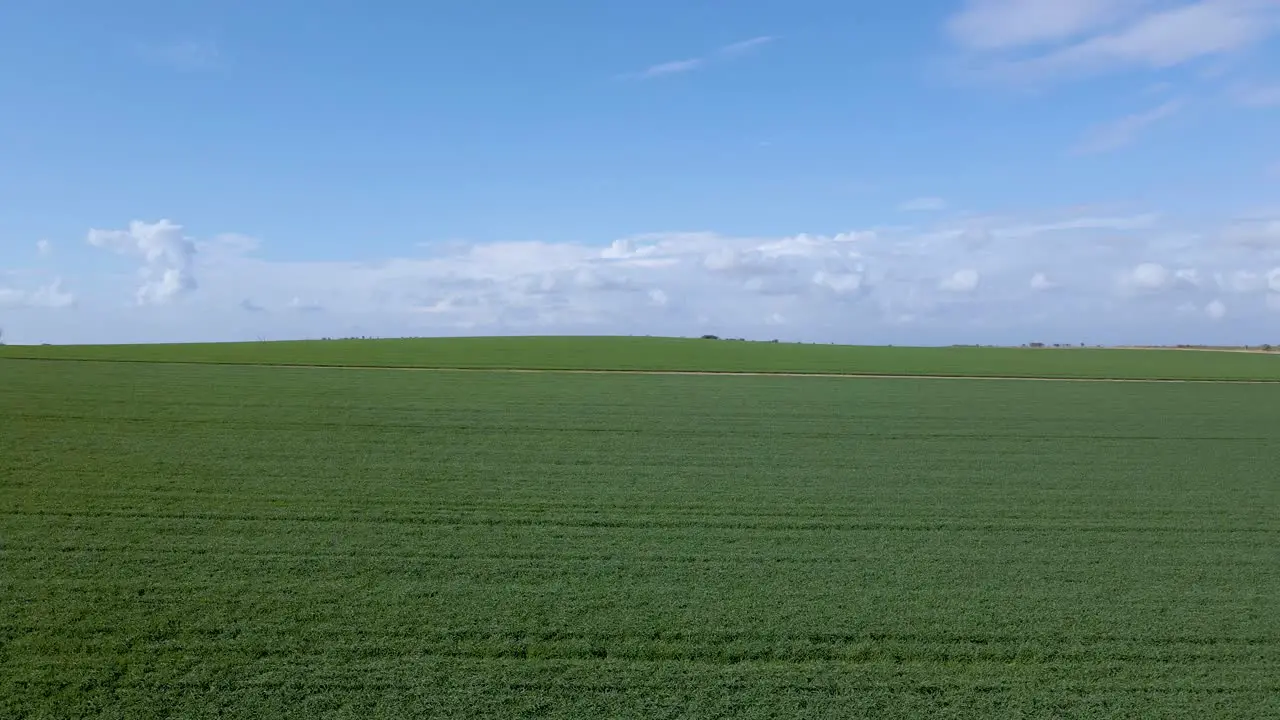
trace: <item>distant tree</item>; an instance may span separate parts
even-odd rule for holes
[[[711,334],[706,334],[701,336],[701,339],[708,340],[719,340],[718,336]]]

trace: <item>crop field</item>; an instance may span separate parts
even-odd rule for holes
[[[1036,349],[976,347],[878,347],[634,337],[483,337],[479,338],[435,338],[373,341],[350,340],[129,346],[0,346],[0,358],[160,361],[164,362],[487,369],[515,368],[544,369],[862,374],[1061,378],[1260,380],[1280,381],[1280,353],[1215,352],[1125,349]]]
[[[987,380],[402,371],[0,359],[0,718],[625,718],[1135,718],[1280,718],[1280,384],[1030,382]],[[1228,354],[1144,352],[1149,357]],[[186,359],[219,360],[208,348]]]

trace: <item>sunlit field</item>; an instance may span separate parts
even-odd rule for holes
[[[7,359],[0,361],[0,713],[3,718],[957,717],[989,718],[1280,717],[1280,385],[403,371]],[[929,369],[908,350],[865,350],[854,368],[848,349],[811,346],[726,367],[688,348],[747,346],[686,340],[670,359],[635,352],[618,366],[813,371],[1040,373],[1071,357],[1087,375],[1108,357],[1112,374],[1140,373],[1137,357],[1161,356],[1150,374],[1207,373],[1199,356],[1218,356],[1227,377],[1257,377],[1273,370],[1223,353],[955,350],[953,364]],[[136,358],[272,362],[498,367],[511,358],[421,341],[368,349],[357,363],[351,343],[312,344],[301,354],[273,344],[135,350]],[[529,351],[533,367],[598,363],[605,353],[584,340],[582,354]],[[6,348],[79,357],[124,357],[123,351]],[[1027,365],[982,365],[983,352],[1025,359]]]
[[[1249,380],[1280,380],[1280,353],[1216,352],[1082,348],[904,347],[857,346],[639,337],[485,337],[477,338],[435,338],[369,341],[347,340],[210,344],[0,347],[0,358],[88,359],[200,363],[496,369],[506,368],[549,369],[861,374],[1011,377]]]

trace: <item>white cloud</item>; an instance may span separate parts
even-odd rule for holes
[[[650,66],[639,72],[622,76],[637,79],[650,79],[686,73],[696,70],[716,61],[726,61],[752,52],[774,41],[773,36],[760,36],[724,45],[707,56],[692,57],[658,63]]]
[[[41,239],[36,242],[36,249],[38,254],[43,257],[49,257],[53,252],[53,245],[48,239]]]
[[[1280,218],[1262,217],[1238,219],[1229,224],[1222,233],[1222,239],[1231,246],[1244,247],[1260,249],[1273,249],[1280,248]]]
[[[940,198],[934,197],[921,197],[902,202],[898,207],[899,211],[910,212],[929,212],[940,211],[946,209],[947,205],[946,201]]]
[[[958,271],[943,279],[939,284],[939,288],[944,291],[958,293],[970,293],[977,289],[980,279],[980,275],[976,270],[970,269],[963,269]]]
[[[1029,238],[1050,233],[1058,233],[1066,231],[1093,230],[1131,231],[1154,228],[1160,217],[1152,212],[1135,215],[1106,217],[1102,216],[1081,215],[1053,222],[1029,223],[996,219],[995,225],[988,230],[993,236],[1003,239]]]
[[[1063,40],[1112,23],[1145,3],[1140,0],[968,0],[960,11],[947,22],[947,30],[957,42],[970,48],[985,50],[1003,49]]]
[[[706,61],[701,58],[690,58],[681,60],[669,61],[652,65],[639,73],[640,78],[652,78],[688,72],[701,67]]]
[[[1148,14],[1130,26],[1118,32],[1099,36],[1046,56],[1039,61],[1047,69],[1092,70],[1115,66],[1133,65],[1151,68],[1166,68],[1202,57],[1239,50],[1261,39],[1275,30],[1275,4],[1227,0],[1205,0]]]
[[[18,307],[27,305],[27,293],[18,289],[0,287],[0,307]]]
[[[846,295],[859,292],[863,286],[863,274],[857,271],[853,272],[831,272],[820,270],[813,275],[813,284],[827,288],[839,295]]]
[[[1205,314],[1210,318],[1214,320],[1220,320],[1226,316],[1227,312],[1227,307],[1221,300],[1215,299],[1207,304],[1204,309]]]
[[[1142,291],[1152,291],[1165,289],[1173,282],[1173,274],[1161,264],[1148,262],[1137,265],[1124,280],[1124,285]]]
[[[1129,115],[1114,121],[1100,125],[1090,130],[1085,137],[1074,149],[1075,153],[1084,154],[1099,153],[1117,149],[1131,143],[1139,133],[1153,125],[1172,116],[1182,108],[1181,102],[1174,99],[1146,111]]]
[[[93,246],[141,258],[143,262],[141,273],[143,282],[134,295],[139,304],[164,304],[185,293],[195,290],[197,283],[191,269],[196,250],[195,242],[183,235],[183,227],[163,219],[154,223],[139,221],[131,222],[127,230],[89,230],[88,241]]]
[[[1216,273],[1214,277],[1216,286],[1221,290],[1235,294],[1247,294],[1257,292],[1267,288],[1267,279],[1263,276],[1251,271],[1243,270]]]
[[[1032,290],[1043,291],[1050,290],[1059,286],[1055,283],[1044,273],[1038,271],[1030,279],[1029,285]]]
[[[772,36],[760,36],[728,44],[718,49],[717,54],[722,56],[729,57],[756,50],[772,42],[776,39]]]
[[[1164,69],[1202,59],[1231,56],[1263,41],[1280,30],[1280,4],[1272,0],[1201,0],[1194,2],[1163,2],[1154,0],[973,0],[947,24],[955,42],[987,64],[987,70],[1009,79],[1031,81],[1080,76],[1127,69]]]
[[[1194,287],[1199,287],[1203,285],[1202,279],[1198,270],[1194,268],[1181,268],[1173,272],[1173,278],[1174,282],[1182,283]]]
[[[1135,341],[1135,335],[1166,332],[1169,340],[1188,341],[1181,333],[1190,325],[1167,322],[1185,305],[1193,311],[1186,318],[1208,322],[1206,310],[1215,299],[1231,309],[1215,327],[1242,333],[1264,323],[1267,295],[1280,295],[1280,218],[1256,217],[1219,226],[1186,227],[1155,213],[1099,214],[1086,208],[1046,216],[941,218],[918,227],[880,227],[830,235],[797,234],[779,237],[721,236],[710,232],[640,234],[594,245],[568,242],[457,243],[420,250],[416,255],[363,262],[271,261],[258,252],[259,242],[233,234],[197,240],[170,221],[134,222],[127,229],[90,232],[90,243],[135,258],[145,273],[140,288],[126,277],[103,273],[77,278],[78,310],[59,314],[57,322],[35,318],[70,293],[5,292],[4,299],[15,335],[39,341],[253,339],[355,335],[627,333],[772,337],[771,323],[782,317],[795,338],[906,343],[943,341],[1023,341],[1047,327],[1071,332],[1079,341]],[[111,298],[135,290],[142,307],[113,304]],[[12,325],[9,315],[30,320],[25,329]]]
[[[70,308],[76,306],[76,298],[74,294],[64,289],[61,279],[54,279],[51,283],[26,291],[21,289],[0,287],[0,308],[38,308],[57,309]]]
[[[287,303],[287,308],[294,311],[304,313],[316,313],[324,311],[324,307],[317,303],[306,301],[296,295]]]

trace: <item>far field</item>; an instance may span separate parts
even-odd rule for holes
[[[1269,718],[1280,714],[1280,385],[1109,383],[361,370],[0,359],[0,718],[286,718],[675,717]],[[614,358],[618,365],[717,370],[849,370],[936,374],[941,351],[790,346],[677,341],[598,343],[527,342],[523,363],[508,340],[142,348],[5,348],[2,352],[196,361],[468,367],[555,366]],[[1245,353],[949,350],[952,369],[1026,376],[1075,357],[1086,373],[1140,373],[1138,358],[1150,358],[1156,373],[1209,373],[1208,355],[1227,377],[1271,377]],[[764,353],[716,366],[720,347]]]
[[[125,360],[201,363],[496,369],[502,368],[855,374],[1083,378],[1254,380],[1280,380],[1280,354],[1130,349],[1025,349],[1019,348],[850,346],[635,337],[490,337],[365,341],[357,340],[130,346],[0,346],[0,357],[23,358]]]

